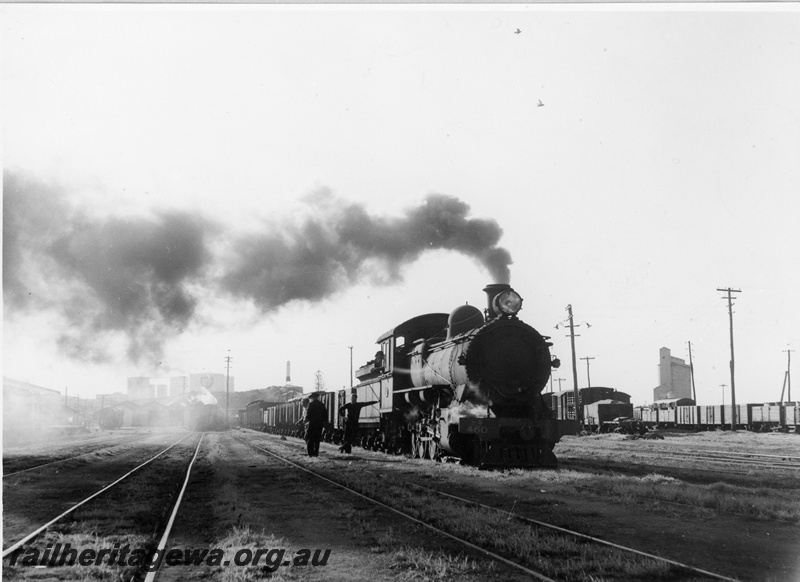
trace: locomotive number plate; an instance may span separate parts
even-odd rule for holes
[[[474,434],[484,438],[495,438],[499,437],[499,426],[495,419],[473,418],[461,418],[459,421],[459,432],[466,434]]]

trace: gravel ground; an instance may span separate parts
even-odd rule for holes
[[[800,582],[800,527],[796,522],[773,522],[592,490],[592,474],[621,475],[663,474],[666,469],[650,460],[660,446],[686,445],[783,454],[800,453],[797,435],[674,435],[673,440],[624,442],[616,435],[565,439],[555,451],[576,466],[555,471],[480,471],[454,464],[412,460],[356,449],[352,455],[341,455],[334,446],[323,443],[319,459],[305,458],[301,441],[241,430],[206,434],[166,550],[179,550],[181,562],[187,551],[206,552],[196,564],[170,565],[163,558],[157,580],[428,580],[500,581],[530,579],[460,545],[236,440],[257,443],[324,474],[375,475],[394,484],[408,482],[432,487],[506,509],[510,515],[522,515],[750,582]],[[102,452],[8,480],[4,488],[4,537],[11,540],[25,524],[42,523],[69,499],[96,490],[101,482],[111,482],[147,445],[130,443],[109,454]],[[102,569],[69,571],[76,578],[64,577],[65,570],[4,569],[4,579],[47,580],[120,580]],[[670,468],[671,479],[686,479],[686,483],[701,484],[732,479],[740,486],[747,478],[699,471],[693,478],[691,467]],[[783,491],[800,490],[800,479],[790,473],[774,480]],[[92,541],[100,545],[113,539],[106,531]],[[588,477],[576,488],[575,474]],[[151,535],[154,544],[160,536],[161,528]],[[145,576],[144,568],[134,575],[138,581]],[[256,554],[260,563],[251,565]]]
[[[800,581],[800,527],[795,523],[762,521],[700,509],[619,496],[600,496],[576,490],[573,485],[560,482],[566,470],[490,472],[455,465],[409,460],[398,462],[399,458],[357,449],[349,462],[361,463],[365,470],[391,475],[503,508],[525,516],[714,572],[725,574],[744,581],[787,582]],[[733,435],[680,435],[680,443],[688,445],[728,447],[732,450],[792,453],[800,443],[798,435],[763,435],[745,433]],[[590,446],[582,448],[583,438],[570,438],[556,448],[556,454],[568,452],[571,457],[590,460],[599,458],[595,446],[604,447],[603,439],[594,439]],[[639,471],[656,474],[661,468],[653,465],[648,472],[648,461],[636,447],[638,443],[651,447],[652,441],[614,443],[622,437],[612,435],[608,444],[625,446],[628,455],[636,457]],[[323,448],[331,453],[328,459],[321,458],[321,463],[333,464],[343,462],[333,446],[328,445]],[[720,482],[741,477],[720,473],[710,480]],[[300,441],[277,442],[283,448],[300,447]],[[275,442],[275,437],[253,433],[255,438]],[[709,475],[704,470],[696,479],[703,483],[709,481]],[[591,489],[591,478],[586,478],[586,487]],[[691,480],[692,469],[683,475]],[[800,485],[796,476],[787,479]],[[668,439],[657,443],[676,444]]]
[[[232,439],[230,434],[213,433],[206,436],[203,449],[168,546],[172,548],[227,548],[226,555],[232,563],[227,566],[181,566],[162,568],[158,580],[241,580],[258,579],[267,575],[267,553],[258,566],[236,566],[230,556],[243,549],[285,550],[280,566],[270,578],[274,580],[318,580],[331,581],[432,579],[487,580],[526,580],[492,563],[471,556],[462,547],[429,534],[401,517],[376,507],[348,492],[319,480]],[[331,550],[326,563],[318,566],[289,564],[303,548],[323,558],[325,550]],[[319,459],[308,459],[310,465],[330,462],[333,452],[326,449]],[[446,573],[438,576],[433,570]]]
[[[418,580],[511,581],[528,579],[390,512],[288,465],[232,438],[239,433],[206,433],[179,511],[157,571],[157,580],[208,580],[235,581],[258,580]],[[197,438],[193,437],[167,458],[165,468],[138,474],[130,484],[123,483],[84,506],[25,546],[44,554],[45,547],[67,542],[79,550],[110,548],[131,543],[133,547],[155,549],[170,513],[170,501],[176,498]],[[153,439],[97,451],[89,456],[11,478],[5,486],[3,518],[5,546],[123,474],[145,456],[158,450],[157,443],[165,439],[173,443],[177,435],[153,435]],[[4,559],[3,580],[143,580],[151,567],[112,567],[104,565],[45,567],[25,563],[22,553],[14,566]],[[332,453],[327,449],[319,459],[304,459],[317,464],[334,463]],[[164,481],[164,486],[151,487],[151,480]],[[64,455],[64,447],[58,447],[53,456]],[[35,454],[46,459],[48,454],[40,450]],[[170,562],[169,551],[177,551]],[[183,563],[191,553],[190,564]]]

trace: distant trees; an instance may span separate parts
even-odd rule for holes
[[[314,391],[325,391],[325,383],[322,372],[318,369],[315,375],[315,386]]]

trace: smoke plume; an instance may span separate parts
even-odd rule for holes
[[[101,362],[112,358],[112,339],[122,338],[128,358],[134,362],[159,360],[166,339],[183,332],[196,317],[199,297],[206,294],[250,301],[267,313],[295,300],[319,301],[354,283],[368,280],[388,285],[402,280],[403,268],[431,249],[452,250],[472,258],[488,272],[494,282],[508,282],[510,254],[498,244],[502,231],[495,221],[470,217],[470,206],[454,197],[434,193],[399,217],[372,216],[362,205],[345,202],[324,189],[307,197],[293,219],[264,225],[256,232],[238,233],[196,212],[157,212],[144,216],[94,216],[70,203],[65,190],[14,172],[4,171],[3,285],[6,317],[25,312],[55,311],[66,323],[57,334],[58,345],[70,357]]]
[[[65,323],[57,338],[58,345],[68,356],[89,361],[106,361],[112,356],[108,351],[109,333],[120,332],[127,338],[127,357],[137,363],[144,357],[158,359],[164,339],[185,329],[194,314],[196,300],[188,290],[190,284],[201,280],[210,257],[206,241],[212,225],[198,216],[174,212],[143,218],[91,218],[68,204],[62,191],[33,180],[4,172],[3,282],[6,314],[11,315],[21,310],[56,310]]]
[[[402,280],[402,267],[415,261],[425,251],[437,249],[452,250],[473,258],[490,273],[495,282],[509,281],[510,253],[497,245],[503,231],[493,220],[469,218],[469,206],[455,197],[438,194],[430,194],[420,206],[408,210],[401,218],[387,218],[369,215],[363,206],[342,201],[325,190],[305,198],[306,213],[298,223],[273,227],[264,232],[241,239],[236,245],[231,260],[232,267],[222,279],[222,286],[232,294],[251,299],[264,310],[271,310],[295,299],[319,300],[365,277],[391,284]]]

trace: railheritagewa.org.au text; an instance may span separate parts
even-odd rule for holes
[[[99,549],[72,547],[69,543],[48,544],[44,549],[31,546],[22,546],[5,557],[9,560],[9,566],[30,567],[101,566],[140,567],[147,571],[154,571],[163,566],[175,567],[180,566],[209,566],[213,567],[228,566],[261,566],[273,571],[282,566],[325,566],[330,556],[331,549],[299,549],[290,553],[286,549],[252,548],[231,549],[213,548],[192,549],[180,548],[148,551],[141,548],[132,548],[128,545],[116,544],[112,547]]]

